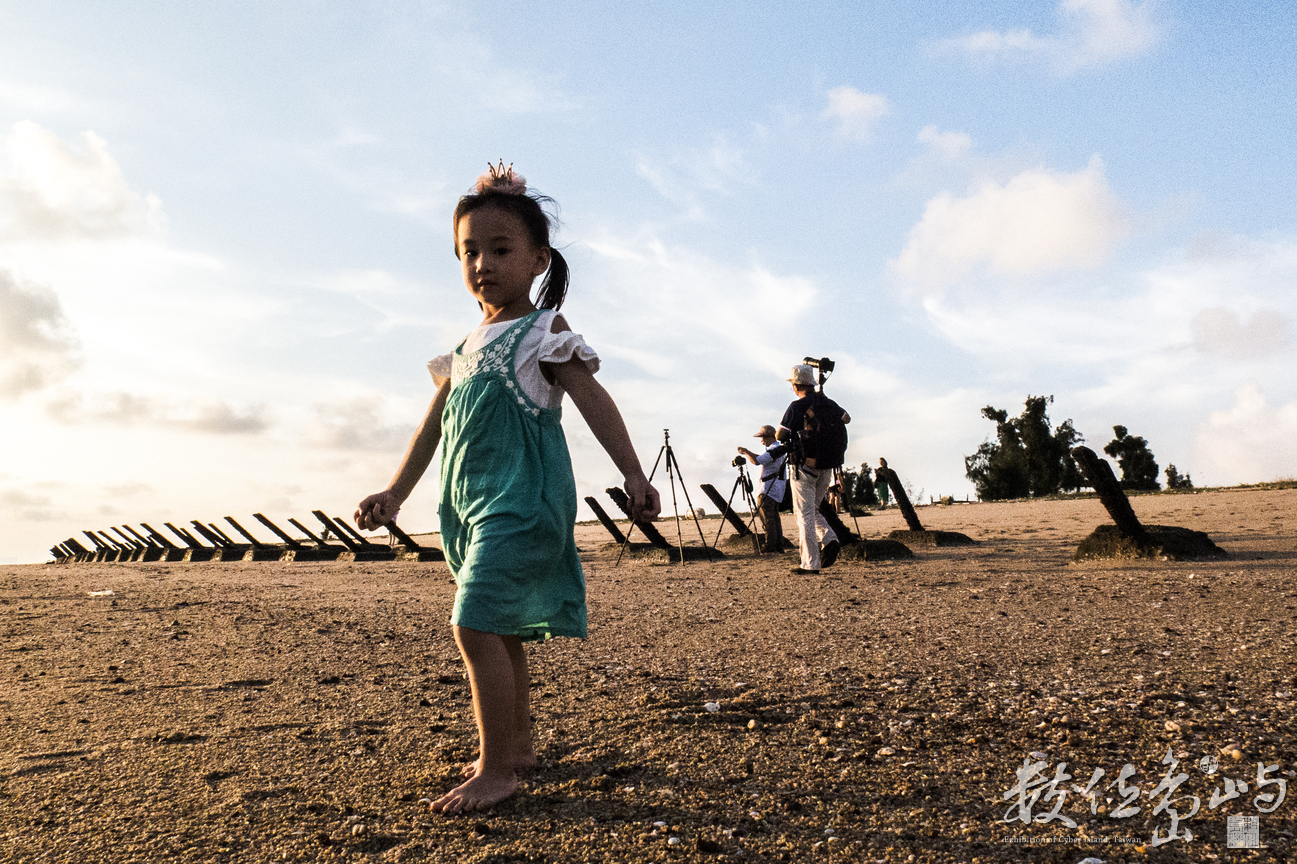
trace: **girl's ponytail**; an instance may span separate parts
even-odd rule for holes
[[[538,308],[558,310],[564,301],[569,284],[569,268],[564,258],[558,250],[551,247],[550,252],[550,264],[541,285],[535,302]]]
[[[542,205],[556,205],[553,199],[527,189],[525,177],[514,172],[511,164],[506,168],[501,160],[498,166],[488,165],[488,172],[480,176],[472,192],[460,198],[455,210],[453,225],[457,235],[459,220],[471,212],[486,206],[498,207],[517,216],[524,224],[537,248],[550,248],[550,264],[538,292],[536,304],[539,308],[558,310],[564,301],[569,284],[569,268],[563,256],[551,246],[549,238],[551,229],[557,227],[557,218],[546,213]],[[456,242],[455,253],[459,257],[459,248]]]

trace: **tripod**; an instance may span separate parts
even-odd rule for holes
[[[838,486],[840,499],[844,502],[852,518],[855,525],[857,538],[863,542],[864,538],[860,531],[859,521],[856,515],[855,488],[847,490],[847,472],[842,468],[833,468],[834,483]]]
[[[671,488],[673,509],[677,531],[678,546],[681,566],[685,565],[685,556],[676,495],[676,478],[680,479],[681,490],[697,527],[699,535],[704,547],[710,551],[697,516],[689,499],[686,487],[673,449],[670,444],[669,429],[664,429],[664,443],[659,452],[648,478],[651,483],[659,464],[663,463],[665,457],[666,470]],[[633,520],[618,557],[618,564],[629,541],[634,525]]]
[[[726,504],[726,511],[730,511],[734,496],[739,489],[743,489],[743,499],[748,504],[750,515],[749,528],[752,532],[754,552],[758,554],[762,553],[762,544],[755,529],[757,520],[758,510],[753,494],[753,484],[746,471],[746,466],[736,458],[735,462],[739,475],[736,479]],[[717,535],[712,544],[714,548],[719,541],[720,534],[724,527],[725,521],[723,517]]]

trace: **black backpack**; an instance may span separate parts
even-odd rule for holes
[[[848,442],[848,436],[842,410],[820,393],[816,393],[804,416],[800,439],[804,456],[816,458],[816,468],[838,468],[843,465]]]

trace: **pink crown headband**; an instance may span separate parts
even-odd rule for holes
[[[474,191],[479,194],[489,191],[506,194],[514,194],[521,195],[526,193],[526,178],[514,172],[512,162],[507,168],[501,159],[498,166],[488,163],[488,171],[479,176],[474,187]]]

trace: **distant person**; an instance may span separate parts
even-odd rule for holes
[[[794,575],[813,574],[834,563],[840,549],[839,539],[818,509],[832,481],[833,469],[841,467],[846,445],[845,426],[851,418],[841,407],[815,388],[815,368],[808,365],[793,366],[790,382],[798,398],[788,406],[778,431],[779,440],[788,444],[793,465],[791,476],[794,510],[797,517],[801,555],[800,566],[791,570]]]
[[[886,475],[888,470],[885,458],[880,457],[879,462],[879,468],[875,473],[875,487],[881,508],[884,509],[888,506],[890,494],[890,486]]]
[[[759,438],[765,450],[759,454],[740,446],[737,451],[744,455],[751,463],[760,467],[761,492],[757,495],[757,505],[762,520],[765,538],[763,552],[771,553],[784,551],[786,543],[783,534],[779,511],[787,491],[786,468],[787,456],[777,441],[775,428],[767,423],[753,437]]]
[[[460,198],[454,213],[455,249],[466,287],[483,312],[482,323],[453,350],[428,364],[438,390],[388,488],[361,501],[354,518],[361,528],[372,530],[393,520],[432,460],[444,432],[439,515],[445,556],[458,585],[450,622],[469,675],[480,744],[479,758],[463,770],[465,781],[432,803],[432,811],[453,814],[484,810],[515,793],[521,772],[536,764],[530,721],[529,676],[522,642],[558,636],[586,637],[585,583],[574,537],[577,493],[560,418],[563,395],[567,393],[623,476],[633,519],[652,519],[660,510],[659,495],[645,476],[616,405],[594,376],[599,358],[557,313],[569,283],[566,262],[549,241],[550,220],[541,205],[551,200],[527,191],[524,179],[502,165],[479,178],[474,191]],[[533,280],[548,271],[538,293],[539,308],[531,298]]]

